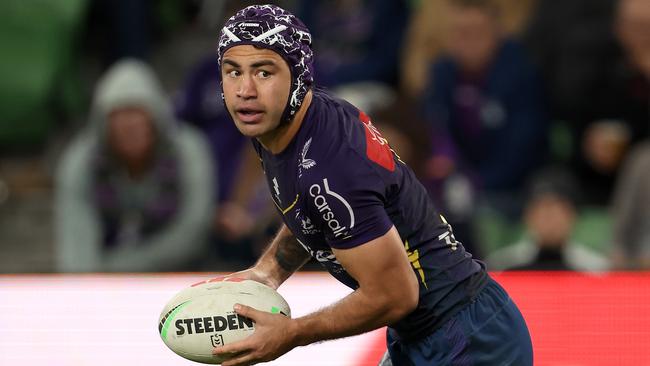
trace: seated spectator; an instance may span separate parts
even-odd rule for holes
[[[63,155],[56,176],[56,235],[58,270],[67,271],[159,271],[196,269],[196,263],[202,261],[213,205],[212,195],[214,180],[208,147],[202,135],[188,124],[178,124],[173,116],[170,105],[151,69],[144,63],[133,60],[125,60],[114,64],[98,83],[88,126],[75,137]]]
[[[581,243],[575,242],[571,237],[577,215],[576,204],[577,189],[573,177],[565,172],[557,170],[547,170],[540,173],[532,183],[524,212],[525,234],[521,241],[498,250],[487,257],[488,266],[494,270],[562,270],[585,271],[603,271],[609,268],[607,259]]]
[[[392,85],[396,85],[398,70],[397,66],[400,47],[409,14],[408,2],[403,0],[345,0],[333,2],[316,0],[298,2],[298,13],[311,32],[317,47],[315,65],[316,83],[321,86],[330,87],[362,81],[374,81]]]
[[[429,90],[424,101],[427,115],[432,127],[432,151],[427,170],[427,179],[431,182],[432,192],[450,215],[450,222],[458,227],[460,218],[470,221],[478,202],[482,202],[513,218],[518,216],[521,206],[517,196],[528,175],[538,166],[545,156],[547,125],[541,81],[519,43],[503,35],[500,25],[499,11],[494,2],[489,0],[449,0],[445,52],[433,65]]]
[[[613,202],[614,233],[613,244],[614,251],[612,259],[616,267],[622,269],[650,269],[650,219],[650,142],[646,141],[634,149],[629,155],[624,165],[616,187]]]
[[[243,152],[247,149],[252,150],[246,138],[239,133],[228,113],[220,96],[222,92],[219,79],[219,75],[214,55],[210,55],[200,60],[192,69],[175,99],[175,113],[179,119],[185,121],[199,129],[204,133],[210,142],[210,147],[212,151],[212,158],[216,163],[215,175],[219,177],[219,184],[215,193],[217,200],[221,202],[227,200],[233,190],[235,174],[242,163]]]
[[[239,267],[251,264],[268,242],[273,228],[278,224],[274,206],[270,198],[258,157],[248,140],[237,129],[220,96],[222,92],[214,55],[209,55],[198,62],[188,76],[176,99],[176,113],[178,117],[203,131],[209,141],[213,160],[216,164],[215,172],[219,182],[214,194],[217,204],[211,220],[212,226],[211,234],[212,258],[219,263],[214,263],[212,268]]]
[[[649,106],[650,94],[650,2],[643,0],[618,0],[616,6],[614,30],[620,49],[619,56],[599,79],[595,91],[595,96],[585,111],[585,117],[578,121],[583,155],[579,165],[583,183],[595,202],[606,205],[610,203],[614,186],[620,171],[621,164],[624,160],[630,147],[648,137],[650,132],[650,110]],[[603,127],[603,121],[607,122]]]
[[[622,163],[630,147],[648,136],[650,112],[648,105],[650,91],[650,2],[643,0],[627,0],[605,1],[573,0],[566,2],[546,0],[540,2],[541,10],[539,18],[529,35],[529,45],[544,71],[553,103],[553,119],[565,121],[573,137],[572,164],[584,190],[584,204],[603,207],[610,203],[614,186]]]
[[[448,0],[428,0],[414,2],[413,15],[408,24],[402,50],[400,73],[401,91],[412,99],[418,99],[423,92],[429,79],[429,65],[443,52],[447,18]],[[500,25],[504,33],[509,36],[518,36],[526,26],[531,9],[538,0],[494,0],[500,14]]]
[[[409,0],[340,0],[336,1],[316,0],[300,0],[296,5],[298,16],[310,30],[316,47],[314,67],[315,83],[320,86],[330,88],[337,94],[369,114],[377,108],[387,105],[394,99],[399,77],[398,61],[405,31],[410,13]]]
[[[613,53],[611,48],[614,43],[611,27],[614,0],[595,1],[589,0],[537,0],[524,34],[523,40],[531,58],[540,69],[548,91],[551,119],[572,122],[580,110],[593,106],[593,100],[590,100],[596,79],[603,73],[611,59]]]

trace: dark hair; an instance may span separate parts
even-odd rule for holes
[[[543,195],[550,194],[560,197],[570,202],[574,205],[578,204],[580,200],[578,186],[576,179],[570,171],[562,167],[556,166],[551,166],[538,171],[531,179],[528,186],[528,200],[531,201]]]

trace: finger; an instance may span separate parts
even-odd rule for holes
[[[222,360],[224,359],[228,359],[228,360],[236,358],[236,357],[247,353],[248,352],[234,353],[219,353],[217,354],[213,349],[213,356],[216,357],[221,357]],[[225,362],[225,361],[221,361],[223,362],[221,363]]]
[[[212,352],[215,355],[219,355],[234,354],[249,351],[252,349],[252,346],[248,340],[246,339],[240,341],[227,344],[223,346],[215,347]]]
[[[206,280],[204,280],[193,284],[189,287],[196,287],[196,286],[208,283],[215,282],[220,282],[224,280],[227,276],[219,276]]]
[[[234,357],[222,362],[222,366],[246,366],[255,364],[258,360],[253,354],[249,352],[250,353],[239,354],[234,356]]]
[[[244,305],[240,304],[236,304],[232,307],[238,315],[251,319],[257,322],[257,319],[265,313],[254,308]]]

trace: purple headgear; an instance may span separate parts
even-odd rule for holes
[[[220,69],[222,65],[222,57],[228,48],[239,45],[251,45],[272,50],[285,59],[291,71],[292,81],[289,98],[282,116],[282,121],[291,120],[299,109],[308,91],[313,83],[313,53],[311,47],[312,36],[305,25],[295,16],[282,8],[272,5],[252,5],[239,11],[227,21],[220,33],[218,49],[218,64]]]

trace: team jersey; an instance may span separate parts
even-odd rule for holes
[[[353,289],[359,286],[337,260],[331,249],[347,249],[362,245],[385,234],[395,225],[419,283],[419,304],[413,312],[390,327],[398,337],[406,340],[430,334],[452,315],[474,298],[475,294],[485,285],[487,278],[484,266],[473,258],[455,238],[450,225],[436,210],[425,189],[419,182],[410,168],[404,164],[375,127],[368,116],[347,102],[335,98],[321,91],[314,91],[312,100],[299,131],[287,147],[278,154],[269,153],[254,139],[253,144],[260,157],[273,200],[285,223],[300,244],[338,280]]]

